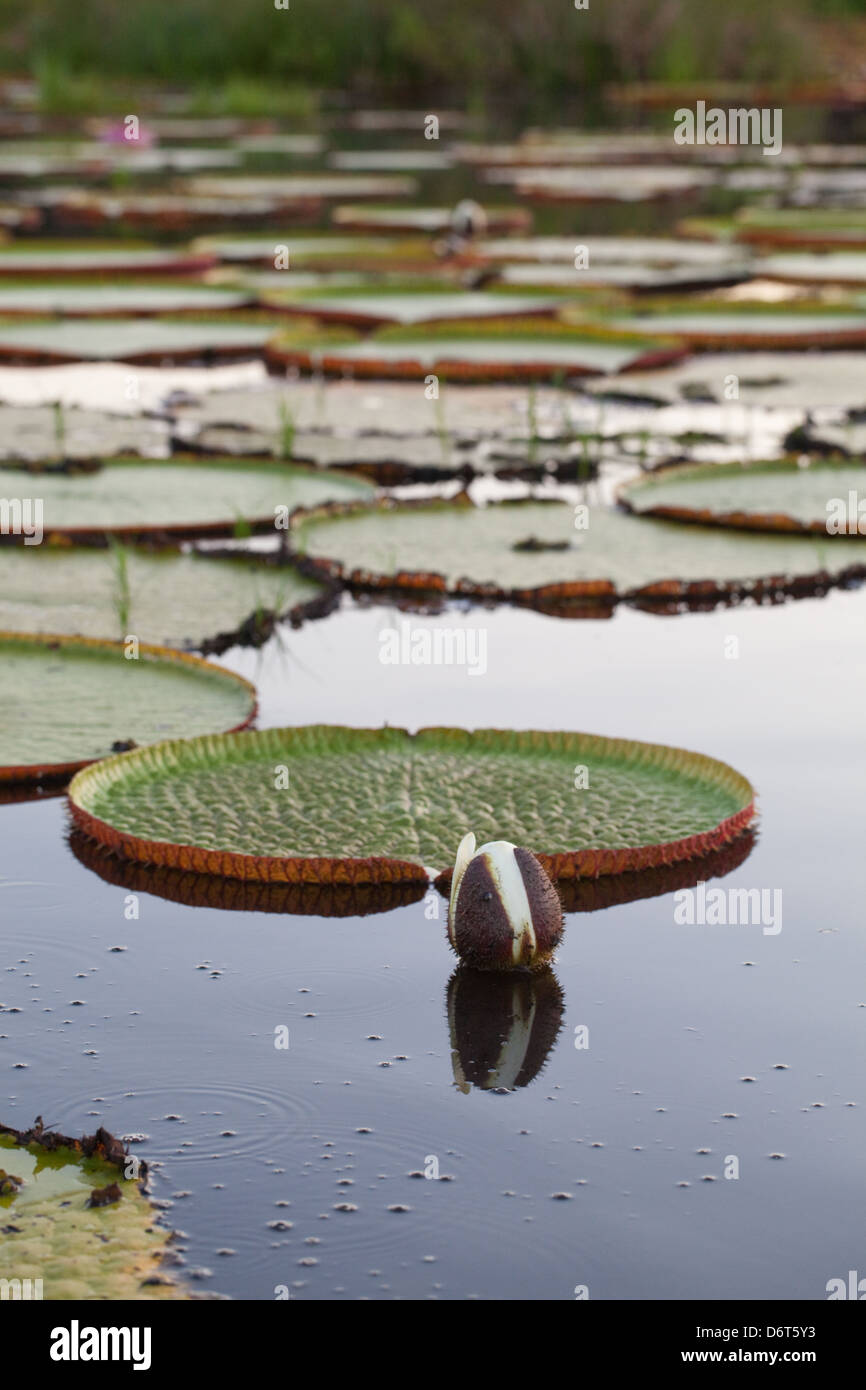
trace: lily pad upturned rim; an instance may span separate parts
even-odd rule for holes
[[[254,536],[274,531],[275,515],[254,517],[242,516],[205,522],[173,522],[84,526],[53,526],[45,528],[44,544],[103,545],[108,538],[125,543],[174,546],[180,541],[233,539],[240,527]],[[334,470],[294,461],[284,461],[272,454],[227,456],[216,451],[212,454],[200,449],[190,452],[174,452],[164,458],[149,458],[138,455],[124,454],[98,460],[102,469],[119,468],[127,466],[152,468],[157,483],[159,471],[178,467],[199,468],[205,474],[224,467],[225,471],[297,474],[326,481],[330,475],[336,488],[346,491],[356,482],[359,494],[367,491],[367,500],[373,500],[375,484],[349,467]],[[19,472],[33,479],[40,478],[40,468],[28,462],[18,467],[13,460],[0,461],[0,483],[6,473]],[[0,545],[24,545],[24,537],[9,533],[0,533]]]
[[[144,643],[139,643],[140,658],[177,665],[224,681],[248,692],[249,710],[244,720],[227,732],[233,734],[248,728],[258,715],[258,691],[252,683],[229,669],[186,651]],[[17,632],[0,630],[0,645],[44,648],[51,650],[62,648],[75,651],[123,653],[123,642],[66,635]],[[0,765],[0,785],[11,784],[18,786],[45,781],[62,781],[100,760],[87,758],[64,763]]]
[[[771,575],[753,580],[704,580],[684,581],[672,576],[634,589],[620,590],[608,579],[559,581],[530,588],[511,588],[463,579],[450,586],[445,575],[431,571],[403,571],[390,575],[364,569],[348,569],[340,561],[323,556],[309,556],[292,539],[306,522],[344,517],[375,511],[388,512],[475,505],[465,491],[449,499],[380,497],[370,502],[325,503],[309,508],[299,507],[291,516],[287,533],[289,554],[299,573],[328,586],[341,586],[358,593],[398,594],[416,598],[467,598],[478,602],[507,603],[550,612],[560,607],[564,610],[577,602],[610,609],[622,602],[650,606],[701,606],[711,603],[735,603],[746,598],[758,601],[771,595],[806,596],[848,584],[866,577],[866,567],[855,565],[833,575],[820,571],[807,575]],[[504,499],[489,506],[520,506],[532,499]]]
[[[569,756],[636,755],[728,789],[739,800],[739,808],[710,829],[671,841],[616,848],[586,848],[568,851],[533,850],[553,881],[652,868],[702,856],[736,839],[755,817],[755,788],[742,774],[718,759],[672,746],[566,731],[481,729],[472,731],[453,727],[427,727],[413,733],[399,728],[359,729],[343,726],[312,725],[164,742],[105,759],[78,773],[68,789],[69,808],[75,825],[87,836],[127,859],[154,866],[190,869],[198,873],[271,883],[317,884],[418,883],[430,881],[429,867],[416,861],[386,856],[351,857],[259,855],[151,840],[121,830],[86,809],[85,802],[93,791],[124,779],[125,773],[144,761],[157,771],[168,755],[183,757],[207,745],[209,752],[234,751],[250,740],[282,759],[291,740],[324,734],[355,737],[369,744],[386,735],[389,740],[404,739],[409,746],[425,740],[448,744],[451,751],[477,743],[530,753],[567,739]]]
[[[744,510],[718,511],[708,508],[667,505],[637,506],[634,501],[635,494],[657,481],[697,480],[760,473],[796,474],[802,470],[797,458],[787,457],[755,463],[734,462],[717,464],[676,464],[657,468],[619,485],[616,495],[618,503],[632,515],[727,529],[754,531],[770,534],[790,534],[815,535],[834,541],[860,537],[856,531],[840,531],[837,535],[828,531],[826,520],[802,521],[784,512],[763,513]],[[811,470],[831,473],[834,467],[854,468],[854,462],[845,456],[834,459],[819,459],[809,464]],[[866,483],[866,465],[862,471]]]

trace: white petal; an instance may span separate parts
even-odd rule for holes
[[[458,891],[463,876],[475,852],[476,846],[476,838],[473,832],[469,832],[463,837],[458,848],[455,864],[452,876],[448,915],[448,926],[449,936],[453,945],[455,942],[454,917]]]

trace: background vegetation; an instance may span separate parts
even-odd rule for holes
[[[257,90],[280,83],[296,94],[303,86],[386,100],[429,97],[494,103],[516,98],[531,104],[597,90],[603,81],[815,77],[831,75],[844,62],[848,76],[857,75],[857,53],[866,50],[863,34],[852,37],[865,0],[589,0],[588,10],[575,10],[573,0],[290,0],[290,9],[277,10],[272,0],[26,0],[0,0],[0,70],[37,75],[47,107],[92,107],[96,89],[110,77],[192,84],[203,109],[255,107]]]

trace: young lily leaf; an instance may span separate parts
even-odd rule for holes
[[[861,464],[837,460],[817,460],[804,467],[789,459],[759,463],[667,467],[622,486],[619,496],[624,505],[637,514],[744,529],[843,535],[858,534],[856,513],[851,519],[854,529],[834,531],[829,524],[837,511],[847,510],[849,495],[862,491],[866,482],[866,468]],[[866,518],[859,534],[866,535]]]
[[[170,737],[244,728],[256,714],[255,688],[234,673],[190,655],[163,648],[139,647],[135,659],[126,659],[126,646],[70,637],[0,634],[0,707],[4,712],[0,731],[0,781],[16,782],[69,775],[88,763],[125,747],[141,746]]]
[[[143,863],[266,882],[313,883],[411,882],[451,866],[461,833],[470,825],[481,842],[503,838],[536,852],[553,878],[613,873],[671,863],[705,854],[741,834],[754,816],[754,790],[745,778],[723,763],[679,749],[581,734],[428,728],[413,736],[402,730],[311,726],[164,743],[106,760],[78,774],[68,790],[73,818],[83,832],[126,858]],[[575,767],[585,768],[576,792]]]

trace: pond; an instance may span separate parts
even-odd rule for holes
[[[582,1283],[594,1298],[815,1299],[862,1256],[856,1222],[864,1141],[862,923],[853,870],[860,853],[864,593],[834,592],[821,599],[664,617],[622,608],[608,621],[571,621],[506,608],[413,617],[414,625],[484,627],[488,666],[481,680],[454,666],[382,668],[380,632],[398,621],[393,609],[349,602],[326,620],[279,632],[261,652],[233,649],[222,661],[259,685],[262,727],[313,722],[583,730],[678,744],[727,760],[756,784],[760,821],[752,853],[714,886],[778,891],[782,926],[680,924],[675,893],[569,914],[550,981],[459,991],[438,894],[375,915],[336,917],[192,906],[97,876],[72,852],[63,798],[0,807],[0,896],[4,926],[0,981],[0,1052],[7,1075],[6,1123],[27,1127],[38,1112],[64,1133],[104,1124],[154,1167],[154,1193],[177,1229],[194,1285],[242,1299],[271,1299],[282,1284],[298,1299],[416,1298],[569,1299]]]

